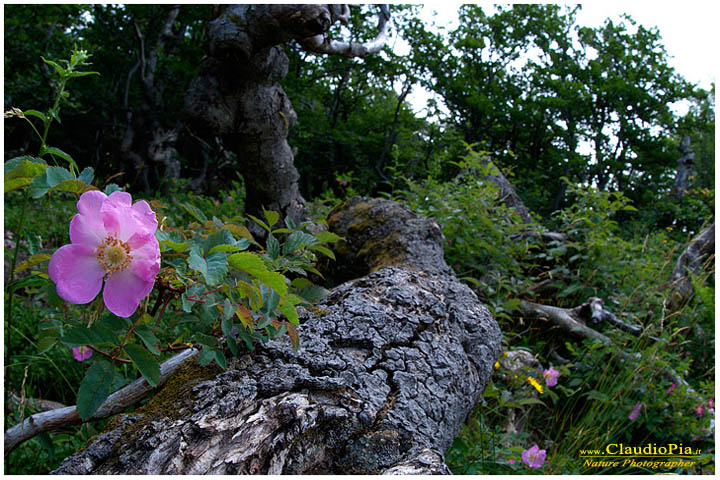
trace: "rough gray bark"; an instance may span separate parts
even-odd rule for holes
[[[715,254],[715,224],[713,221],[712,225],[692,239],[686,248],[679,257],[669,279],[660,289],[670,289],[669,298],[671,307],[675,308],[681,304],[693,294],[692,275],[698,276],[702,271],[707,260]]]
[[[346,5],[221,5],[216,10],[216,18],[209,23],[207,34],[207,56],[186,97],[186,108],[196,125],[197,130],[221,136],[223,140],[238,156],[240,173],[244,176],[247,191],[246,212],[262,218],[262,208],[275,211],[296,221],[304,220],[306,215],[304,201],[298,189],[299,175],[293,164],[293,154],[286,140],[289,131],[297,118],[289,100],[279,83],[288,71],[288,59],[280,45],[295,38],[303,47],[322,53],[362,56],[376,52],[384,45],[387,19],[385,9],[381,16],[381,32],[376,40],[367,44],[332,42],[324,35],[335,21],[347,22],[349,11]]]
[[[690,176],[692,173],[692,169],[695,159],[695,154],[692,149],[689,135],[685,135],[682,141],[678,147],[681,155],[678,159],[678,164],[675,182],[670,194],[676,199],[679,199],[683,197],[687,191]]]
[[[379,250],[366,249],[372,259],[363,265],[376,271],[337,286],[321,304],[301,312],[301,348],[294,354],[287,339],[273,341],[229,362],[228,370],[220,372],[188,362],[149,403],[133,414],[119,417],[83,451],[67,458],[54,474],[114,473],[133,474],[185,473],[190,474],[307,474],[450,473],[442,458],[469,413],[479,401],[500,351],[500,329],[486,308],[479,303],[474,293],[456,279],[442,258],[442,236],[431,220],[423,219],[395,203],[383,200],[355,199],[334,211],[335,223],[348,226],[346,255],[353,255],[354,248],[388,238],[399,253],[391,266],[379,266]]]

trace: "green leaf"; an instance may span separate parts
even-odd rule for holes
[[[234,338],[230,337],[226,337],[226,341],[229,349],[233,355],[237,357],[238,355],[238,348],[237,343]]]
[[[77,401],[77,411],[83,421],[87,421],[92,416],[108,397],[115,373],[115,369],[112,363],[101,361],[92,365],[87,371],[79,387]]]
[[[329,249],[328,248],[321,245],[315,245],[309,247],[310,250],[315,251],[322,253],[335,261],[335,257],[333,252]]]
[[[140,325],[135,328],[134,333],[141,339],[143,343],[152,354],[157,355],[161,354],[160,350],[155,346],[160,342],[154,335],[152,326],[148,325]]]
[[[303,246],[311,245],[315,245],[317,243],[317,239],[312,235],[302,231],[298,231],[290,235],[284,245],[282,251],[284,255],[291,253]]]
[[[537,404],[541,405],[546,406],[546,404],[540,400],[536,398],[524,398],[517,401],[517,405],[522,405]]]
[[[329,294],[328,290],[320,286],[313,284],[305,279],[295,279],[298,280],[306,280],[307,284],[303,284],[302,288],[296,288],[295,293],[310,303],[316,303],[322,300]]]
[[[269,314],[273,312],[279,303],[280,297],[275,290],[271,290],[268,292],[266,292],[263,311]]]
[[[206,365],[216,358],[215,357],[214,351],[211,347],[204,346],[198,354],[197,361],[199,365]]]
[[[42,354],[48,351],[55,346],[58,342],[59,338],[55,336],[47,336],[42,338],[38,341],[37,346],[38,354]]]
[[[208,236],[204,241],[202,245],[202,250],[206,253],[214,253],[213,251],[214,247],[223,245],[234,246],[236,242],[232,235],[230,231],[226,229],[222,229]]]
[[[294,351],[297,352],[299,348],[299,336],[296,327],[292,324],[287,322],[284,324],[287,328],[287,332],[290,339]]]
[[[179,205],[188,212],[192,216],[197,220],[202,223],[208,222],[208,220],[204,213],[196,207],[186,202],[183,202]]]
[[[58,148],[54,147],[43,146],[40,151],[40,155],[38,155],[42,157],[46,154],[50,154],[54,156],[58,156],[62,158],[67,161],[71,165],[72,165],[77,169],[77,165],[73,158],[70,155]]]
[[[294,325],[299,325],[299,316],[294,306],[300,303],[304,303],[302,299],[294,295],[283,296],[278,306],[278,310],[283,313],[288,320]]]
[[[17,273],[22,271],[28,268],[30,268],[39,264],[50,260],[51,256],[50,254],[34,254],[26,260],[22,262],[16,267],[14,272]]]
[[[128,344],[123,348],[142,375],[152,387],[156,387],[160,381],[161,375],[159,363],[145,348],[137,344]]]
[[[47,122],[47,118],[43,113],[36,110],[31,109],[29,110],[22,111],[25,116],[31,116],[36,117],[40,119],[45,123]]]
[[[261,257],[248,252],[241,252],[229,256],[227,260],[233,267],[254,276],[262,281],[281,295],[285,295],[287,291],[287,287],[284,276],[276,272],[270,272],[265,265]]]
[[[267,245],[267,252],[269,256],[272,260],[276,260],[280,254],[280,245],[278,241],[272,234],[268,234]]]
[[[252,215],[248,214],[246,214],[247,216],[257,223],[262,227],[269,232],[271,231],[270,227],[265,223],[261,220],[257,218]]]
[[[73,174],[65,168],[52,166],[47,168],[44,174],[41,174],[35,177],[30,184],[30,194],[32,198],[39,198],[43,196],[52,188],[67,180],[74,180]]]
[[[206,282],[209,286],[213,286],[217,284],[224,278],[227,273],[228,260],[225,254],[221,252],[212,253],[205,258],[202,257],[197,246],[191,248],[190,256],[188,260],[188,265],[193,269],[201,272]]]
[[[85,184],[89,186],[92,182],[94,178],[94,172],[93,168],[89,167],[85,167],[78,177],[78,180],[82,180]]]
[[[107,195],[109,195],[116,191],[122,191],[121,187],[114,183],[111,183],[106,186],[104,193]]]
[[[279,213],[278,213],[274,211],[267,211],[263,209],[264,214],[267,221],[268,226],[271,227],[276,224],[279,219]]]
[[[17,157],[5,163],[4,192],[8,192],[28,185],[32,182],[34,178],[42,174],[46,170],[47,166],[44,160],[29,156]]]
[[[71,180],[66,180],[55,186],[49,189],[49,191],[63,191],[78,194],[83,192],[87,187],[86,183],[81,180],[77,179],[69,179]]]
[[[315,237],[319,243],[330,243],[342,240],[342,238],[334,233],[327,231],[322,231],[315,234]]]
[[[226,358],[224,354],[221,350],[217,349],[213,350],[215,358],[215,359],[218,364],[223,370],[227,370],[227,363]]]

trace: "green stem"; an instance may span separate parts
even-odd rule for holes
[[[24,216],[29,197],[28,189],[25,189],[23,201],[20,214],[15,232],[15,246],[11,263],[8,285],[5,287],[7,288],[13,285],[15,274],[15,270],[20,244],[20,231],[23,224]],[[10,327],[12,326],[12,306],[14,294],[8,291],[7,308],[6,312],[8,325],[8,333],[7,344],[9,348],[11,345],[11,331]]]

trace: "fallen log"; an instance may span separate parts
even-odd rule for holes
[[[381,253],[370,246],[389,239],[397,254],[383,267],[375,263],[382,255],[364,265],[377,270],[336,286],[319,305],[301,310],[300,349],[294,353],[287,339],[272,341],[228,362],[228,370],[200,366],[190,359],[152,400],[132,414],[118,416],[82,451],[66,459],[54,474],[312,474],[449,473],[443,457],[470,411],[478,404],[500,350],[501,335],[496,322],[470,289],[457,280],[440,255],[428,260],[426,253],[442,247],[440,228],[417,231],[433,223],[388,200],[354,199],[332,213],[347,220],[346,247],[338,262],[366,247],[366,252]],[[401,216],[409,222],[393,221]],[[417,243],[422,237],[426,249]]]

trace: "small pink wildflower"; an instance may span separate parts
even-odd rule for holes
[[[676,388],[676,384],[675,383],[671,383],[673,384],[666,390],[666,394],[670,394]]]
[[[636,420],[639,415],[643,405],[641,402],[640,402],[635,405],[628,418],[632,421]]]
[[[698,417],[702,417],[704,413],[704,406],[702,405],[698,405],[695,409],[696,413],[698,416]]]
[[[714,401],[713,397],[709,397],[707,402],[710,409],[714,409]]]
[[[231,202],[233,199],[233,197],[229,195],[228,195],[225,200],[227,202]]]
[[[81,346],[72,348],[73,356],[77,362],[81,362],[88,359],[92,356],[92,350],[87,346]]]
[[[539,449],[538,445],[535,445],[529,449],[522,452],[521,457],[523,462],[527,464],[531,468],[540,468],[544,464],[546,457],[546,450]]]
[[[77,204],[78,214],[74,216],[70,224],[70,234],[71,244],[62,246],[53,254],[48,267],[49,276],[56,284],[57,292],[60,297],[73,304],[87,304],[96,297],[105,283],[103,294],[104,303],[111,312],[120,317],[129,317],[135,312],[139,304],[152,290],[156,276],[160,268],[160,250],[155,234],[157,223],[155,214],[145,201],[138,201],[133,206],[130,194],[117,191],[108,196],[99,191],[89,191],[81,195]]]
[[[557,380],[560,374],[561,373],[552,367],[548,370],[544,370],[543,375],[547,387],[551,387],[556,386],[558,382]]]
[[[215,205],[219,205],[220,203],[220,201],[219,200],[215,200]]]

